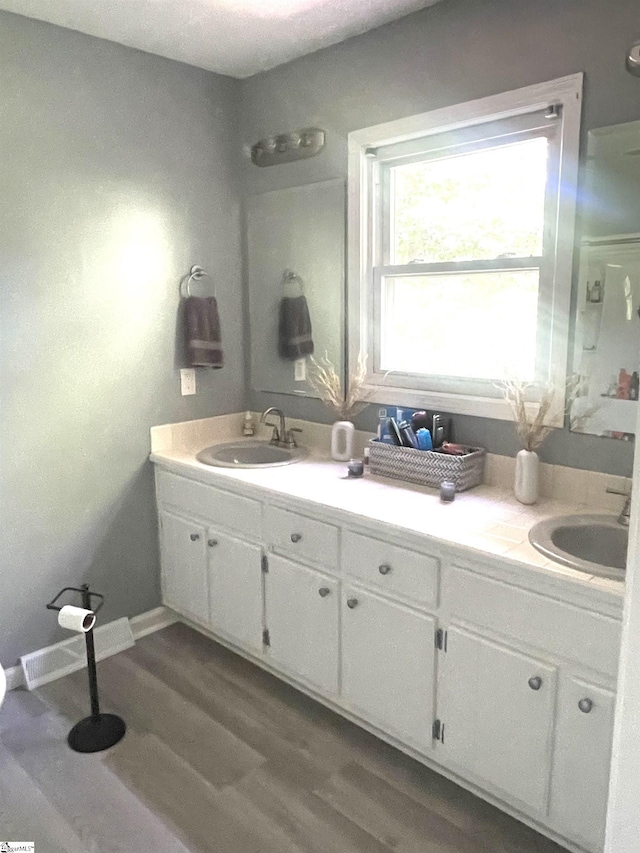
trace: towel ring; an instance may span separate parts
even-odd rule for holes
[[[192,297],[191,288],[190,288],[192,281],[199,281],[205,278],[211,278],[204,268],[198,265],[193,265],[190,270],[189,275],[182,278],[180,285],[180,295],[186,297]],[[217,288],[215,285],[213,296],[217,298]]]
[[[296,273],[292,270],[286,269],[283,274],[282,281],[282,286],[284,290],[287,285],[294,284],[294,283],[298,285],[300,291],[300,295],[304,295],[304,283],[302,278]]]

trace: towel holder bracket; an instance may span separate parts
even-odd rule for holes
[[[299,295],[304,295],[305,290],[303,279],[294,271],[290,269],[285,269],[283,273],[281,285],[284,295],[289,295],[288,291],[298,289],[299,291]]]
[[[205,278],[211,278],[208,272],[200,265],[194,264],[190,269],[189,274],[184,276],[181,280],[180,285],[180,295],[187,298],[192,296],[191,289],[191,283],[194,281],[199,281]],[[213,297],[217,297],[217,288],[214,287]]]

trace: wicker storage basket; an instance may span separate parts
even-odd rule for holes
[[[432,451],[417,450],[410,448],[400,447],[376,440],[370,440],[370,470],[373,474],[402,480],[434,488],[438,488],[443,480],[453,481],[457,492],[464,491],[482,483],[486,451],[481,448],[475,448],[465,455],[458,456]]]

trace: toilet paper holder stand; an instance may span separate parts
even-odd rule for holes
[[[90,753],[104,750],[118,743],[126,733],[126,725],[119,715],[100,713],[98,691],[93,626],[85,634],[89,686],[91,709],[91,715],[78,722],[71,730],[67,739],[70,747],[75,751],[83,753]],[[67,592],[80,593],[83,608],[97,614],[104,603],[104,595],[90,591],[89,584],[84,584],[80,587],[64,587],[45,608],[60,612],[63,606],[56,604]],[[96,606],[92,608],[92,602],[95,598]]]
[[[81,594],[82,598],[82,606],[86,609],[92,610],[94,614],[98,613],[104,603],[104,595],[90,591],[89,586],[86,584],[81,587],[65,587],[57,594],[53,600],[46,605],[47,609],[58,611],[62,610],[62,605],[59,606],[55,603],[67,592],[76,592]],[[97,606],[91,607],[91,598],[99,599]]]

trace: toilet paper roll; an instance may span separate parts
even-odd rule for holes
[[[88,632],[95,625],[96,617],[93,611],[70,605],[64,605],[59,612],[58,621],[60,626],[66,629],[82,633]]]

